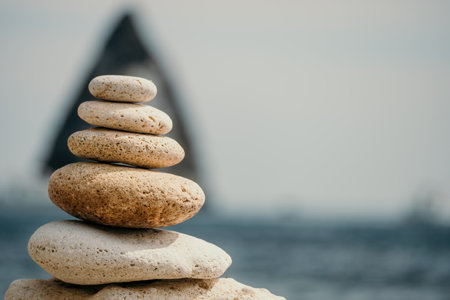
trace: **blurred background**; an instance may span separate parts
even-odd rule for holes
[[[65,148],[68,134],[87,127],[75,114],[79,102],[91,99],[86,85],[93,76],[104,74],[127,74],[151,78],[158,87],[158,97],[148,104],[165,110],[174,119],[174,131],[168,135],[180,141],[188,154],[181,166],[167,170],[196,180],[206,190],[207,204],[196,217],[172,228],[216,243],[232,256],[233,264],[225,275],[252,286],[266,288],[289,299],[450,299],[450,3],[446,1],[170,1],[0,1],[0,150],[0,294],[4,293],[11,281],[18,278],[50,277],[27,256],[27,240],[37,227],[51,220],[72,218],[52,205],[47,195],[47,181],[52,171],[77,159]]]

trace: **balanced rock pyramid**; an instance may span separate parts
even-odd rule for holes
[[[97,127],[77,132],[71,135],[68,140],[70,151],[77,156],[98,161],[72,163],[55,171],[49,179],[49,198],[60,208],[83,221],[68,220],[51,222],[40,227],[30,238],[28,248],[31,258],[41,267],[55,277],[48,280],[24,279],[14,281],[6,292],[5,299],[81,299],[285,299],[276,296],[264,289],[256,289],[242,284],[230,278],[219,278],[231,264],[231,259],[227,253],[213,244],[182,233],[154,228],[178,224],[194,216],[201,208],[205,200],[204,192],[194,181],[178,176],[148,169],[169,167],[179,163],[184,157],[184,150],[176,141],[163,135],[172,130],[172,122],[169,116],[160,110],[140,103],[152,100],[157,94],[156,86],[149,80],[136,77],[108,75],[94,78],[88,86],[92,96],[106,101],[86,101],[79,106],[78,115],[86,122]]]

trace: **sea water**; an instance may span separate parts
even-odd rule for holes
[[[233,219],[208,216],[208,214],[199,214],[199,216],[179,225],[169,228],[204,239],[221,247],[231,255],[233,263],[225,275],[254,287],[263,287],[278,295],[284,296],[288,299],[311,300],[403,300],[439,300],[450,299],[450,228],[427,226],[407,226],[403,224],[368,224],[316,223],[296,221],[253,219],[242,217]],[[56,209],[37,210],[33,209],[15,210],[1,209],[0,217],[0,295],[3,295],[11,281],[20,278],[46,278],[51,277],[33,262],[27,254],[27,240],[40,225],[55,220],[72,218]]]

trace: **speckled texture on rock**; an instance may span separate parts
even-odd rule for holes
[[[242,300],[282,300],[286,298],[275,296],[265,289],[255,288],[242,284],[230,278],[206,279],[186,279],[142,282],[121,284],[114,284],[95,286],[78,286],[66,284],[56,279],[43,280],[39,279],[24,279],[14,281],[10,286],[6,294],[5,300],[40,300],[44,299],[61,300],[101,300],[122,299],[133,300],[137,299],[148,300],[207,300],[216,299],[227,300],[225,299],[233,300],[237,299]]]
[[[168,137],[126,132],[102,128],[93,128],[73,133],[68,140],[68,147],[73,154],[80,157],[107,162],[118,162],[146,168],[158,168],[169,167],[177,164],[183,160],[185,153],[182,147],[175,140]]]
[[[78,108],[78,114],[81,119],[92,125],[108,128],[132,132],[160,135],[170,132],[173,126],[172,121],[168,115],[164,112],[148,105],[127,103],[116,103],[101,101],[85,101]]]
[[[124,102],[146,102],[151,100],[157,95],[157,88],[151,81],[143,78],[137,77],[117,75],[105,75],[99,76],[91,80],[88,87],[90,92],[94,97],[105,100]]]
[[[50,177],[48,190],[50,199],[59,207],[68,213],[79,218],[106,225],[133,228],[145,228],[169,226],[183,222],[196,214],[204,204],[205,196],[201,188],[195,182],[182,177],[167,173],[137,168],[98,163],[80,162],[67,165],[55,171]]]
[[[41,226],[31,237],[28,244],[28,250],[30,257],[46,271],[62,281],[74,284],[91,285],[118,282],[126,282],[156,279],[173,279],[186,278],[209,279],[221,276],[231,264],[231,259],[228,254],[218,247],[212,244],[197,238],[177,232],[157,229],[128,229],[107,227],[84,222],[71,220],[72,221],[56,221]]]
[[[48,280],[36,279],[19,279],[12,282],[5,294],[5,300],[79,300],[92,299],[91,297],[95,295],[99,290],[99,286],[81,286],[71,285],[60,281],[54,278]]]

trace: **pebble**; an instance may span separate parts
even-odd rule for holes
[[[91,80],[88,86],[90,93],[96,98],[105,100],[121,102],[130,102],[135,103],[151,101],[157,95],[157,88],[151,81],[143,78],[137,77],[118,75],[104,75],[102,76],[98,76]]]
[[[174,299],[193,300],[227,299],[252,300],[285,300],[284,297],[275,296],[265,289],[253,288],[240,283],[231,278],[205,279],[187,279],[156,281],[140,283],[112,284],[101,286],[75,286],[67,284],[53,278],[48,280],[32,279],[23,279],[14,281],[10,286],[5,295],[5,300],[17,300],[21,299],[38,300],[44,299],[63,300],[69,299],[76,300],[101,300],[120,299],[135,300],[139,299],[156,300],[170,300]]]
[[[79,162],[67,165],[55,171],[50,177],[48,191],[50,199],[60,208],[75,217],[101,224],[113,226],[132,228],[149,228],[169,226],[180,223],[194,216],[204,204],[205,196],[199,185],[192,181],[183,177],[167,173],[137,168],[99,163],[85,162]]]
[[[53,276],[65,282],[73,284],[86,285],[139,281],[158,279],[173,279],[186,278],[209,279],[221,276],[231,264],[231,258],[227,253],[218,247],[203,240],[184,234],[172,231],[157,229],[125,229],[107,227],[73,220],[51,222],[40,227],[31,237],[28,244],[28,251],[31,258],[42,268]]]
[[[173,124],[171,118],[164,112],[148,105],[128,103],[117,103],[101,101],[88,101],[81,103],[78,109],[78,114],[80,118],[91,125],[120,130],[139,133],[162,135],[171,131]]]
[[[84,158],[107,162],[118,162],[145,168],[160,168],[169,167],[177,164],[183,160],[185,153],[183,149],[177,141],[168,137],[126,132],[102,128],[92,128],[85,130],[76,132],[71,135],[68,140],[68,146],[71,152],[75,155]]]

